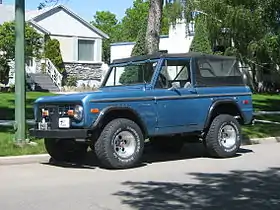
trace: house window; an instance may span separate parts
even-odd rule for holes
[[[78,60],[81,61],[94,61],[94,40],[78,40]]]

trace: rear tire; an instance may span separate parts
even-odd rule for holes
[[[83,143],[75,142],[75,139],[44,139],[45,148],[48,153],[54,160],[59,161],[74,162],[83,160],[83,159],[87,153],[88,145]]]
[[[215,117],[211,124],[209,129],[204,140],[204,143],[207,150],[210,155],[214,157],[221,158],[226,158],[235,156],[239,149],[241,145],[242,139],[241,129],[240,125],[236,119],[233,116],[225,114],[223,114],[216,117]]]
[[[144,139],[143,134],[139,126],[134,122],[128,119],[122,118],[121,118],[110,121],[104,128],[95,144],[95,152],[102,165],[107,168],[116,169],[124,169],[133,167],[137,165],[141,158],[143,153],[144,145]]]

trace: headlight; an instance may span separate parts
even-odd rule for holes
[[[79,121],[82,120],[83,116],[83,107],[79,105],[76,105],[74,109],[74,118]]]

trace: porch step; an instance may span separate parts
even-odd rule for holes
[[[52,80],[49,75],[41,73],[31,73],[33,74],[28,74],[30,75],[30,79],[28,81],[31,86],[32,81],[33,82],[35,83],[35,91],[50,92],[59,92],[59,88],[52,82]]]

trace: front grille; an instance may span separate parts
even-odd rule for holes
[[[48,111],[49,112],[49,116],[47,117],[45,117],[45,122],[49,123],[50,129],[56,129],[60,126],[58,126],[58,121],[60,117],[67,117],[68,115],[68,110],[74,110],[74,106],[76,105],[68,105],[70,104],[64,105],[51,105],[46,104],[42,105],[39,105],[38,110],[36,122],[40,122],[43,120],[42,111],[43,109]]]

